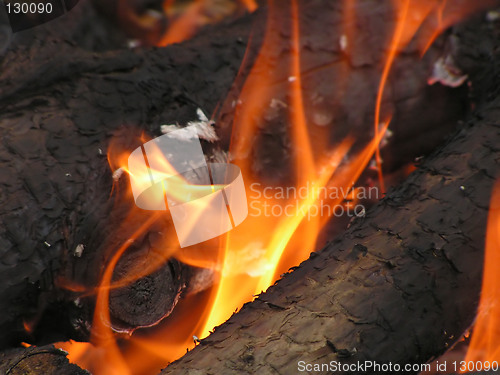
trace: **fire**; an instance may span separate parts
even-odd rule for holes
[[[465,359],[466,363],[473,362],[479,362],[485,364],[495,361],[500,362],[500,326],[499,322],[500,312],[500,291],[498,287],[500,284],[500,275],[498,271],[498,266],[500,263],[500,183],[497,183],[495,187],[491,198],[486,237],[483,278],[480,301],[476,321],[474,325],[471,341]]]
[[[348,210],[356,207],[356,189],[354,185],[374,157],[383,193],[384,187],[379,146],[389,125],[391,114],[381,112],[383,95],[394,60],[404,47],[417,36],[423,54],[439,33],[457,19],[458,11],[450,12],[453,0],[411,0],[395,1],[395,22],[381,71],[380,83],[374,103],[374,117],[373,136],[368,143],[353,151],[356,139],[349,135],[331,145],[326,142],[328,129],[322,129],[324,137],[312,137],[303,93],[305,77],[302,70],[300,8],[297,0],[291,0],[289,11],[290,29],[287,96],[287,102],[281,104],[287,111],[287,130],[290,139],[292,184],[281,188],[288,193],[281,196],[269,194],[273,187],[264,183],[253,171],[251,156],[259,124],[276,95],[274,53],[283,38],[273,26],[279,12],[285,12],[275,0],[269,0],[267,26],[261,49],[242,87],[239,98],[240,105],[235,109],[230,148],[231,161],[240,167],[247,190],[251,191],[248,203],[250,213],[244,222],[226,234],[210,241],[210,246],[201,244],[182,249],[175,238],[164,239],[163,253],[153,258],[149,266],[132,272],[121,280],[112,280],[114,268],[133,240],[143,234],[164,212],[152,212],[150,216],[110,257],[97,287],[91,290],[82,289],[78,286],[71,287],[86,294],[97,294],[92,330],[91,344],[73,342],[60,344],[69,353],[69,359],[96,374],[134,374],[153,373],[195,346],[197,338],[205,338],[214,327],[222,323],[244,304],[265,290],[285,272],[305,259],[317,248],[318,237],[337,209]],[[215,276],[214,285],[198,295],[183,298],[169,317],[151,329],[118,338],[112,327],[109,309],[109,290],[126,285],[154,271],[172,256],[188,265],[211,269]],[[161,180],[169,177],[169,184],[157,192],[162,197],[170,193],[177,201],[186,202],[198,194],[204,195],[222,188],[212,184],[198,185],[176,176],[176,170],[159,152],[154,156],[156,168],[147,167],[144,173],[134,174],[134,168],[127,161],[130,151],[149,140],[141,136],[131,148],[115,149],[111,144],[108,156],[112,171],[125,171],[132,185],[140,190],[149,186],[152,174]],[[191,36],[202,23],[205,1],[195,0],[179,16],[172,16],[171,26],[159,44],[164,45],[181,41]],[[354,40],[356,11],[356,0],[345,0],[343,31],[348,42]],[[171,15],[176,1],[165,0],[164,11]],[[250,12],[256,9],[256,3],[252,0],[240,0]],[[120,192],[114,189],[112,194],[124,194],[133,200],[132,191]],[[461,7],[460,18],[469,13],[471,7]],[[489,228],[492,244],[499,241],[493,230]],[[345,192],[334,196],[324,194],[332,190]],[[344,40],[342,49],[348,51],[351,46]],[[500,223],[496,215],[491,225]],[[271,215],[261,213],[270,207]],[[482,295],[488,301],[496,296]]]
[[[258,6],[256,0],[168,0],[143,2],[131,0],[116,0],[108,2],[111,4],[97,4],[102,11],[112,18],[116,18],[121,28],[131,37],[143,44],[150,46],[164,46],[180,42],[189,39],[198,33],[202,27],[220,22],[224,20],[237,17],[246,12],[254,12]]]
[[[391,68],[397,55],[414,39],[423,56],[435,40],[444,30],[468,15],[492,4],[490,1],[465,2],[458,0],[403,0],[401,1],[393,1],[396,13],[396,20],[394,32],[389,47],[378,89],[375,108],[374,134],[377,138],[379,132],[382,100]],[[379,181],[382,190],[385,191],[382,169],[382,161],[379,148],[377,147],[375,158]]]
[[[226,17],[228,17],[237,12],[240,6],[243,6],[247,11],[252,12],[258,7],[254,0],[225,1],[220,4],[213,0],[194,0],[185,6],[176,4],[174,0],[165,0],[163,8],[170,22],[170,25],[160,40],[157,44],[159,46],[164,46],[175,43],[178,43],[190,38],[202,27],[208,24],[215,23]]]

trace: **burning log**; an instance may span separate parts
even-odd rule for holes
[[[52,342],[69,338],[88,339],[88,328],[92,318],[93,296],[105,263],[112,252],[129,239],[135,230],[150,218],[147,212],[140,212],[126,221],[134,205],[129,199],[108,199],[114,182],[106,157],[111,136],[119,139],[119,133],[127,135],[120,146],[131,151],[138,146],[142,131],[159,134],[161,124],[191,119],[199,101],[206,108],[213,108],[234,79],[245,50],[244,39],[249,30],[249,20],[234,25],[234,32],[214,31],[210,37],[200,38],[189,45],[161,50],[129,50],[102,53],[97,60],[94,52],[74,48],[75,35],[61,33],[71,21],[63,17],[35,30],[24,31],[24,39],[15,39],[3,58],[0,95],[2,104],[1,128],[3,143],[0,147],[2,156],[2,252],[0,301],[3,308],[0,312],[1,348],[23,342]],[[156,277],[111,293],[112,307],[119,329],[150,325],[170,311],[179,291],[187,283],[182,275],[185,270],[174,259]],[[155,236],[171,224],[160,221],[150,228],[150,234],[136,240],[131,253],[154,248]],[[140,314],[134,318],[122,306],[141,304],[141,297],[153,303],[159,310],[146,303],[141,308],[152,315]],[[116,188],[127,186],[128,182],[116,173]],[[30,34],[41,43],[25,43]],[[167,282],[172,282],[172,293],[164,293]],[[158,289],[144,292],[144,282],[148,288],[156,285]],[[220,52],[215,57],[212,47],[219,45]],[[66,18],[75,14],[77,20],[81,13],[68,13]],[[23,57],[28,54],[34,57],[25,61]],[[137,303],[129,292],[136,292]],[[56,29],[62,34],[53,35]]]
[[[492,186],[500,174],[500,125],[498,121],[500,68],[498,52],[498,28],[483,24],[481,32],[464,27],[456,32],[463,42],[459,62],[470,69],[480,104],[479,109],[442,148],[429,157],[401,186],[391,192],[363,218],[354,223],[343,236],[316,253],[252,302],[247,304],[185,356],[165,369],[162,374],[207,372],[214,373],[296,373],[301,360],[302,365],[335,363],[337,369],[321,367],[326,372],[343,370],[353,374],[381,372],[373,368],[357,368],[355,364],[369,361],[403,367],[407,364],[424,363],[443,352],[462,336],[475,318],[481,278],[486,220]]]
[[[485,225],[491,188],[500,171],[498,164],[500,129],[498,122],[498,100],[483,108],[448,144],[425,163],[399,188],[392,192],[363,219],[353,225],[342,238],[332,243],[319,253],[312,253],[310,259],[285,277],[254,301],[247,305],[184,357],[164,370],[164,374],[203,371],[218,373],[272,371],[291,373],[297,370],[297,362],[350,364],[367,360],[393,364],[424,363],[448,349],[469,327],[475,316],[481,279]]]

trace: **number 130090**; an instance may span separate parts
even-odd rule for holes
[[[23,2],[23,3],[16,2],[14,3],[6,3],[7,12],[14,14],[48,14],[52,13],[53,9],[53,5],[49,2],[45,3],[27,3]]]

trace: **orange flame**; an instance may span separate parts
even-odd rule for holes
[[[500,274],[497,269],[500,264],[500,183],[497,183],[493,191],[490,206],[486,236],[485,254],[482,287],[480,300],[477,317],[473,329],[470,345],[465,359],[466,363],[471,362],[477,363],[478,362],[486,363],[495,361],[500,362],[500,290],[498,286],[500,285]]]
[[[395,29],[389,47],[378,89],[375,107],[374,133],[376,138],[379,134],[382,100],[392,66],[397,55],[413,40],[420,47],[421,55],[425,54],[435,40],[445,29],[473,13],[492,5],[494,1],[482,0],[471,2],[465,2],[461,0],[393,0],[396,16]],[[382,169],[382,161],[379,148],[377,147],[375,158],[381,191],[385,191]]]
[[[212,3],[208,0],[194,0],[185,7],[177,18],[170,17],[171,24],[157,44],[159,47],[181,42],[190,38],[197,33],[201,27],[211,23],[214,23],[227,16],[235,12],[238,6],[238,2],[245,7],[246,11],[253,12],[257,7],[257,3],[253,0],[240,0],[226,1],[225,9],[215,12],[211,12],[208,8]],[[175,7],[175,0],[165,0],[163,7],[167,15],[170,15]]]
[[[167,31],[158,44],[160,46],[165,46],[171,44],[180,42],[191,37],[202,24],[203,14],[203,0],[196,0],[188,6],[184,13],[176,20],[172,24]]]
[[[292,213],[272,218],[256,217],[248,217],[241,229],[231,232],[227,237],[222,275],[216,299],[210,316],[206,323],[203,335],[207,334],[215,326],[223,322],[252,295],[256,295],[267,289],[281,274],[307,257],[310,252],[315,249],[315,243],[321,229],[327,222],[318,215],[310,216],[312,209],[317,210],[322,189],[330,185],[347,190],[365,168],[373,154],[380,137],[374,139],[356,159],[344,169],[338,170],[342,160],[346,156],[353,142],[350,138],[345,139],[333,150],[324,149],[317,154],[323,155],[322,161],[315,160],[309,135],[302,94],[302,86],[300,62],[300,34],[298,18],[299,11],[297,1],[291,1],[292,45],[290,91],[290,130],[294,153],[294,171],[296,179],[296,190],[305,188],[308,192],[305,197],[296,201]],[[269,21],[265,39],[260,53],[242,90],[240,99],[244,105],[235,115],[231,148],[234,152],[235,158],[241,158],[240,166],[244,173],[247,184],[253,185],[251,166],[247,156],[252,146],[250,142],[260,119],[271,101],[272,71],[268,68],[273,63],[268,59],[274,48],[274,32]],[[264,186],[257,198],[249,202],[250,206],[256,207],[255,202],[263,206],[279,207],[279,212],[285,212],[291,205],[291,200],[283,201],[266,196]],[[240,265],[231,254],[235,249],[241,249],[237,259],[247,259],[247,264]],[[276,7],[273,1],[269,1],[269,20],[273,19]],[[235,275],[234,269],[246,269],[247,275]],[[250,264],[249,250],[257,256],[258,260]],[[329,203],[330,207],[339,204],[342,198]],[[300,227],[300,236],[295,235]],[[267,228],[274,228],[271,234]],[[336,171],[340,172],[333,177]]]
[[[256,10],[258,6],[256,1],[254,0],[240,0],[241,2],[246,8],[249,12],[252,12]]]
[[[377,94],[376,101],[375,110],[374,131],[375,137],[379,137],[380,115],[383,94],[391,68],[403,38],[404,34],[413,36],[414,31],[407,28],[407,17],[410,4],[410,0],[404,0],[403,3],[398,11],[396,22],[396,26],[393,38],[390,44],[387,59],[382,74]],[[384,181],[382,171],[382,163],[379,146],[377,147],[375,155],[379,180],[382,191],[385,191]],[[398,8],[399,2],[395,3]]]

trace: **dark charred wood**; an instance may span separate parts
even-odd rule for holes
[[[152,326],[171,313],[186,283],[182,278],[182,269],[180,264],[172,259],[154,271],[123,287],[115,289],[110,292],[109,303],[110,315],[116,319],[113,323],[114,330],[122,330],[130,332],[141,327]],[[146,269],[153,260],[149,248],[148,251],[126,253],[119,261],[114,271],[114,281],[131,276],[136,272]],[[117,317],[121,321],[116,321]]]
[[[138,210],[133,216],[134,202],[120,193],[127,189],[128,181],[126,175],[121,178],[111,199],[113,180],[106,156],[110,139],[115,139],[121,149],[129,152],[140,145],[140,136],[145,130],[152,136],[160,134],[160,125],[193,120],[198,103],[206,110],[212,110],[233,81],[245,50],[245,39],[250,29],[248,19],[233,26],[233,32],[218,31],[185,45],[161,50],[125,50],[100,54],[74,46],[73,37],[62,34],[45,39],[38,29],[24,31],[22,41],[14,40],[2,61],[1,88],[2,117],[1,122],[2,142],[0,146],[1,162],[1,274],[0,346],[4,347],[24,341],[35,343],[61,341],[69,338],[88,339],[88,329],[92,320],[94,295],[90,293],[99,281],[105,266],[114,252],[151,216],[150,212]],[[148,291],[156,306],[162,306],[164,316],[173,308],[164,301],[176,301],[178,292],[186,283],[182,271],[171,263],[161,268],[160,285],[172,279],[171,292],[158,299],[158,291]],[[128,252],[137,252],[143,248],[154,249],[160,233],[173,235],[164,229],[172,226],[166,218],[154,223],[145,234],[135,240]],[[113,308],[115,321],[150,325],[162,314],[153,308],[151,316],[137,317],[138,322],[133,322]],[[61,17],[60,22],[64,25],[69,21]],[[121,139],[119,133],[128,135]]]
[[[35,347],[12,349],[4,352],[0,352],[0,373],[7,375],[37,375],[41,374],[48,375],[90,375],[87,371],[81,369],[76,365],[70,364],[64,351],[57,349],[52,346],[44,346],[40,347]]]

